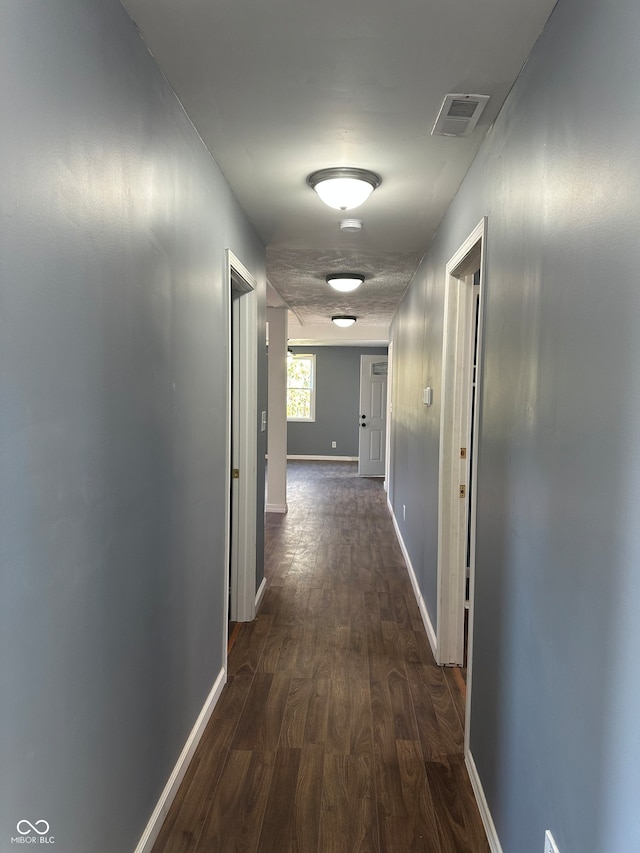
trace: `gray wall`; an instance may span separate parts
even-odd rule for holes
[[[264,252],[224,181],[117,0],[9,0],[1,5],[0,264],[0,673],[0,850],[8,850],[19,819],[48,820],[59,852],[125,853],[135,847],[222,664],[224,589],[224,503],[229,481],[224,466],[226,356],[223,308],[225,249],[228,245],[260,281],[260,317],[264,320]],[[258,410],[267,409],[263,386]]]
[[[633,853],[640,849],[640,728],[637,723],[640,688],[635,669],[640,651],[640,357],[640,287],[640,205],[640,102],[638,98],[640,10],[637,0],[561,0],[439,230],[393,325],[395,365],[394,504],[413,507],[402,530],[432,616],[435,620],[439,399],[445,264],[483,216],[488,214],[484,367],[480,423],[477,561],[471,747],[505,853],[542,853],[545,827],[553,829],[561,853]],[[437,390],[433,408],[421,407],[415,391],[429,383]]]
[[[387,348],[371,348],[322,346],[324,347],[291,347],[294,353],[316,354],[316,420],[312,423],[287,422],[287,451],[289,455],[330,456],[358,456],[360,356],[364,354],[386,354]],[[332,449],[331,442],[335,440],[338,447]]]

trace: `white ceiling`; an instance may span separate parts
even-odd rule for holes
[[[551,0],[287,0],[122,0],[267,248],[267,275],[272,286],[291,309],[291,335],[304,340],[307,327],[332,335],[331,313],[354,313],[360,328],[371,327],[373,340],[387,326],[445,211],[556,2]],[[370,169],[382,175],[383,183],[360,209],[344,214],[324,206],[306,183],[306,176],[317,169],[342,165]],[[491,98],[479,124],[467,140],[429,135],[446,93],[490,94]],[[366,273],[366,284],[353,294],[333,294],[324,277],[335,270]],[[345,215],[363,219],[363,231],[352,236],[339,231],[338,223]],[[270,304],[279,301],[272,291]]]

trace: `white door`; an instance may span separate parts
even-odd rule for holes
[[[231,286],[231,321],[230,330],[231,348],[230,370],[231,450],[230,510],[229,537],[230,547],[229,564],[229,584],[228,588],[229,604],[229,622],[237,621],[240,562],[239,549],[239,531],[241,519],[240,491],[240,458],[241,438],[243,434],[243,425],[241,419],[240,367],[241,363],[241,350],[240,299],[243,294],[232,277]]]
[[[388,361],[387,355],[362,355],[360,375],[359,448],[358,476],[377,476],[384,477],[385,471],[387,379]]]
[[[226,508],[227,537],[226,544],[229,595],[225,603],[225,628],[229,621],[251,621],[255,615],[256,582],[257,434],[257,281],[227,248],[227,282],[226,307],[228,323],[227,333],[228,373],[227,402],[227,470],[229,478]],[[225,630],[224,653],[226,657],[227,634]]]
[[[471,644],[466,655],[466,636],[472,637],[477,472],[478,394],[480,382],[482,343],[482,262],[486,223],[483,219],[447,265],[443,341],[439,469],[437,646],[435,654],[438,665],[464,666],[468,662],[467,683],[467,697],[471,691]]]
[[[386,440],[385,447],[385,479],[384,486],[385,490],[389,496],[393,496],[392,469],[392,456],[391,447],[393,426],[392,421],[393,389],[393,340],[388,345],[388,367],[387,390]]]

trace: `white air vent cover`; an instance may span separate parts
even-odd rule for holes
[[[431,133],[437,135],[460,137],[466,137],[470,135],[475,127],[490,97],[489,95],[466,94],[447,94],[445,98]]]

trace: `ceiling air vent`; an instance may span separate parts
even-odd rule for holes
[[[447,94],[445,98],[431,133],[437,135],[460,137],[468,137],[475,127],[490,97],[489,95],[464,94]]]

